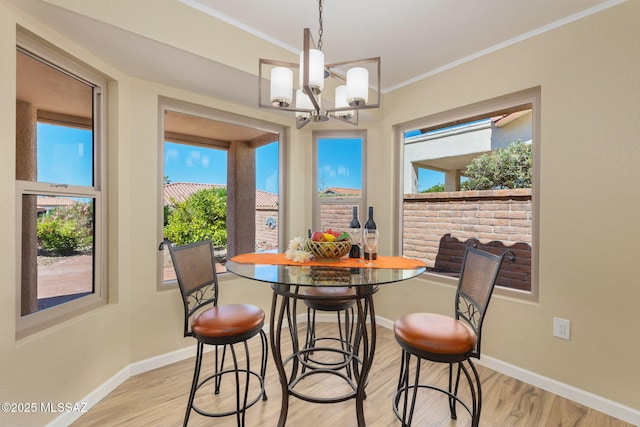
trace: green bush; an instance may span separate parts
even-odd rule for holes
[[[81,234],[77,229],[77,222],[72,220],[64,220],[46,214],[37,224],[37,234],[39,241],[43,248],[51,251],[55,254],[61,256],[71,255],[77,251],[80,245],[81,238]]]
[[[444,192],[445,190],[445,184],[441,183],[440,184],[436,184],[426,189],[421,191],[421,193],[427,193]]]
[[[90,249],[93,245],[93,203],[78,203],[68,207],[61,207],[54,209],[38,218],[37,225],[37,235],[40,245],[45,249],[52,252],[56,255],[63,256],[71,255],[81,250]]]
[[[164,229],[164,236],[176,244],[186,244],[210,238],[215,246],[225,246],[227,242],[226,220],[227,206],[227,188],[210,188],[196,192],[182,202],[175,203],[175,207],[167,218],[167,224]]]
[[[510,188],[531,188],[532,182],[532,153],[531,144],[528,144],[518,141],[511,143],[508,147],[484,154],[479,157],[474,159],[471,164],[467,167],[464,175],[469,179],[461,184],[461,190],[480,190]]]

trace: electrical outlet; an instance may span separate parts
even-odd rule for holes
[[[565,319],[554,317],[553,322],[553,335],[560,338],[570,340],[570,321]]]

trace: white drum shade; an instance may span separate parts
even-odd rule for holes
[[[360,106],[364,105],[368,102],[369,82],[369,73],[367,69],[362,67],[355,67],[347,70],[347,101],[350,106]]]
[[[271,101],[274,106],[288,107],[291,104],[293,91],[293,73],[291,69],[284,67],[276,67],[271,70],[271,85],[270,87]]]
[[[343,108],[349,106],[347,99],[347,89],[346,85],[341,85],[336,87],[335,92],[335,108]],[[354,110],[344,110],[342,111],[336,111],[335,115],[346,119],[350,119],[354,114]]]

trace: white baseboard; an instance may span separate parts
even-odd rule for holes
[[[481,365],[503,374],[575,402],[619,419],[636,426],[640,426],[640,410],[623,405],[605,398],[586,391],[521,368],[502,361],[489,356],[483,355],[478,363]]]
[[[126,380],[132,376],[187,359],[196,355],[195,345],[133,363],[124,368],[102,384],[86,396],[80,401],[84,407],[83,410],[87,411],[105,397]],[[66,427],[81,417],[84,412],[64,412],[46,426],[49,427]],[[212,350],[212,347],[207,350]]]
[[[147,359],[129,365],[130,371],[130,376],[133,376],[142,373],[177,362],[196,356],[196,346],[194,345],[168,353]],[[213,346],[205,346],[205,352],[212,350]]]
[[[127,366],[113,376],[78,402],[83,406],[82,412],[75,411],[71,412],[64,412],[47,425],[47,427],[64,427],[68,426],[79,418],[87,411],[130,377],[130,367]]]
[[[640,427],[640,410],[626,406],[594,394],[557,381],[488,356],[482,356],[479,364],[496,371],[573,401],[629,423]],[[86,410],[92,407],[130,377],[195,356],[195,345],[130,364],[86,396],[81,402],[86,404]],[[66,427],[81,416],[83,412],[69,412],[62,414],[46,426],[49,427]],[[336,317],[335,313],[317,313],[316,322],[336,322]],[[393,330],[393,321],[376,315],[376,325]],[[296,316],[299,323],[306,323],[306,314]]]

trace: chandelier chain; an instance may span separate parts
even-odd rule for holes
[[[322,12],[323,12],[322,0],[318,0],[319,6],[319,28],[318,35],[319,33],[319,38],[317,46],[318,50],[322,51],[322,46],[323,26]]]

